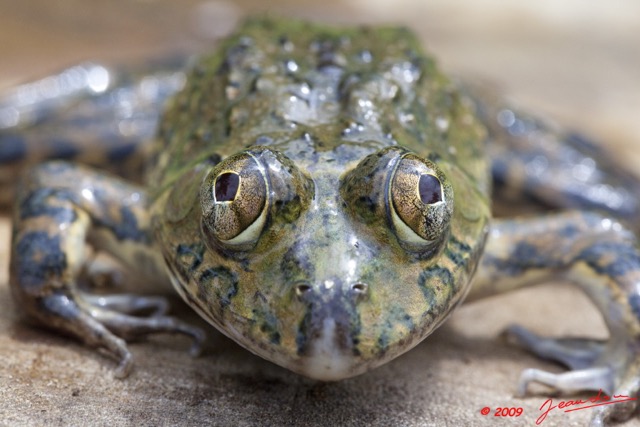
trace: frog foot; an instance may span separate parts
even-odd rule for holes
[[[591,423],[592,427],[603,426],[608,419],[622,421],[630,418],[638,406],[637,398],[640,390],[640,356],[632,353],[633,343],[628,340],[612,340],[606,341],[577,338],[567,338],[555,339],[541,337],[518,325],[512,325],[506,332],[508,338],[540,357],[556,361],[568,366],[570,371],[558,374],[536,369],[527,369],[522,372],[518,385],[518,396],[526,395],[528,385],[535,382],[549,386],[562,392],[569,394],[587,390],[598,391],[598,399],[593,408],[594,412]]]
[[[193,339],[190,354],[194,356],[199,355],[205,335],[201,329],[190,325],[166,314],[169,305],[165,298],[124,294],[120,295],[100,296],[79,292],[73,296],[66,292],[55,292],[41,298],[42,307],[47,307],[44,312],[40,311],[39,320],[45,325],[67,333],[78,338],[90,346],[102,349],[118,361],[115,377],[123,378],[129,375],[133,366],[133,357],[127,346],[126,342],[154,333],[164,332],[185,334]],[[145,315],[136,315],[141,312],[150,313]]]

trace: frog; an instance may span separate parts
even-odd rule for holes
[[[261,17],[247,20],[212,53],[187,66],[184,60],[149,73],[116,75],[98,64],[84,64],[39,82],[25,84],[0,100],[0,177],[23,173],[13,207],[10,285],[15,305],[29,321],[71,336],[117,360],[116,377],[127,377],[134,363],[126,341],[156,333],[179,333],[192,338],[191,353],[198,354],[206,335],[201,329],[169,315],[165,297],[133,294],[105,295],[79,284],[94,251],[107,253],[147,282],[170,283],[185,302],[216,329],[256,355],[299,374],[320,381],[337,381],[366,373],[410,350],[437,329],[463,301],[469,302],[561,277],[578,285],[601,312],[610,333],[609,340],[546,338],[517,325],[508,329],[511,339],[539,356],[568,366],[562,374],[528,368],[521,376],[516,391],[525,396],[530,383],[541,383],[567,394],[589,389],[629,398],[626,402],[595,407],[592,425],[630,418],[635,409],[639,386],[640,251],[633,229],[640,215],[639,180],[591,141],[508,105],[492,93],[446,76],[408,28],[392,26],[338,27],[289,19]],[[532,213],[509,218],[492,215],[495,195]],[[54,84],[53,93],[37,89]]]

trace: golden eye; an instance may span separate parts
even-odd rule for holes
[[[214,167],[205,180],[201,193],[201,203],[203,211],[203,222],[206,227],[218,241],[226,246],[237,247],[253,243],[258,239],[267,217],[267,192],[268,184],[265,170],[255,157],[249,153],[241,153],[226,159]]]
[[[364,158],[356,167],[346,173],[341,179],[341,194],[345,207],[352,216],[371,230],[372,234],[381,236],[389,232],[395,235],[399,243],[406,251],[425,256],[429,256],[440,248],[448,232],[453,209],[453,190],[444,173],[434,162],[410,152],[403,147],[395,146],[385,148]]]
[[[397,235],[403,241],[411,245],[428,244],[438,239],[447,230],[452,211],[452,191],[450,187],[442,183],[447,181],[443,174],[434,163],[426,159],[421,158],[414,154],[408,153],[401,158],[391,178],[389,191],[391,203],[390,210],[391,220]]]
[[[265,147],[256,147],[231,156],[219,163],[208,173],[200,188],[200,199],[202,211],[202,228],[209,242],[216,246],[222,246],[231,250],[244,251],[253,248],[267,228],[277,237],[278,230],[295,221],[308,206],[313,197],[314,188],[313,181],[296,167],[294,163],[283,154]]]

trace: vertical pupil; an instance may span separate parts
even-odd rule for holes
[[[215,186],[214,193],[216,201],[221,202],[233,201],[238,192],[239,184],[240,179],[238,174],[230,172],[226,172],[218,176],[215,182]]]
[[[433,204],[442,201],[442,197],[441,186],[440,181],[435,176],[428,174],[424,174],[420,176],[419,183],[419,192],[421,201],[426,204]]]

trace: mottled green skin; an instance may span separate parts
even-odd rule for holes
[[[196,64],[183,91],[173,101],[162,122],[155,163],[150,172],[153,228],[177,290],[204,318],[252,352],[299,373],[322,379],[338,379],[358,374],[382,364],[413,347],[433,331],[464,297],[484,244],[490,213],[488,164],[483,154],[485,131],[451,83],[437,69],[432,59],[424,54],[412,33],[402,28],[338,29],[291,21],[255,20],[248,22],[213,55]],[[269,178],[265,223],[255,243],[231,249],[213,239],[203,223],[201,194],[208,194],[212,177],[205,178],[219,161],[246,149],[253,150]],[[388,183],[401,156],[409,151],[437,166],[453,216],[427,248],[414,248],[401,242],[392,221]],[[317,343],[326,338],[327,322],[333,322],[331,345]],[[371,154],[368,164],[357,165]]]

